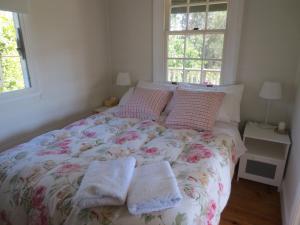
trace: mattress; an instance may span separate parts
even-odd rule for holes
[[[0,224],[22,225],[29,224],[39,224],[88,225],[98,224],[107,225],[160,225],[183,225],[202,224],[217,225],[230,194],[232,172],[237,159],[244,150],[236,125],[221,123],[217,123],[213,131],[198,132],[193,130],[181,130],[167,129],[162,122],[145,121],[115,117],[111,111],[106,111],[78,121],[60,130],[52,131],[35,138],[28,142],[15,147],[0,154]],[[73,204],[72,199],[78,189],[85,171],[91,162],[95,160],[109,160],[124,157],[129,155],[134,156],[139,165],[165,160],[170,162],[183,196],[183,200],[178,207],[154,213],[135,216],[129,214],[126,206],[112,207],[102,207],[80,210]]]

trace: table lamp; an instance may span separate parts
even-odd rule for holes
[[[117,76],[116,85],[121,86],[129,86],[131,85],[131,81],[130,74],[127,72],[119,72]]]
[[[270,114],[271,102],[275,100],[280,100],[282,97],[282,88],[280,83],[278,82],[274,82],[266,81],[265,83],[264,81],[262,88],[261,88],[259,96],[264,99],[267,100],[267,106],[264,123],[264,124],[261,125],[267,128],[271,126],[268,124],[269,114]]]

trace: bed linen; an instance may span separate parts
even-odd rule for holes
[[[134,157],[125,157],[120,159],[104,161],[93,161],[88,168],[82,180],[79,188],[74,198],[72,202],[82,209],[89,208],[100,206],[115,205],[124,205],[126,200],[128,191],[135,171],[135,167],[136,161]]]
[[[129,212],[134,215],[139,215],[154,212],[160,211],[178,206],[178,205],[182,199],[182,196],[177,184],[177,181],[169,162],[167,161],[163,161],[144,165],[136,168],[134,177],[130,186],[127,199],[127,204]]]
[[[0,224],[13,225],[49,225],[92,225],[96,224],[107,225],[162,225],[215,225],[219,223],[220,215],[226,204],[230,194],[232,169],[237,159],[238,151],[238,145],[235,137],[223,127],[217,128],[210,132],[198,132],[194,130],[182,130],[166,129],[163,124],[147,120],[129,119],[116,117],[110,110],[78,121],[60,130],[56,130],[37,137],[28,142],[15,147],[0,154]],[[126,206],[98,207],[81,210],[71,202],[77,191],[87,168],[92,161],[117,159],[126,156],[131,156],[135,157],[139,165],[165,160],[170,162],[178,183],[183,199],[178,207],[159,212],[137,216],[130,215]]]

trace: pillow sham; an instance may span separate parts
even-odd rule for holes
[[[140,88],[137,87],[131,96],[126,104],[119,106],[117,111],[116,111],[115,115],[120,117],[133,118],[143,119],[158,120],[161,113],[164,108],[168,102],[171,96],[171,92],[164,90],[155,90]]]
[[[176,90],[177,86],[170,83],[164,83],[143,81],[139,81],[137,85],[137,87],[146,89],[159,90],[166,90],[174,92]],[[134,91],[134,87],[132,87],[123,95],[119,103],[119,105],[123,105],[127,103],[130,97],[133,93]],[[165,112],[168,114],[171,110],[173,103],[172,98],[167,105],[164,111]]]
[[[137,87],[149,89],[170,90],[168,91],[171,91],[173,95],[175,93],[173,92],[177,89],[178,85],[170,84],[172,83],[160,82],[155,82],[139,81],[137,85]],[[171,98],[163,112],[167,115],[170,113],[174,105],[174,101],[172,96]]]
[[[166,126],[172,128],[192,129],[201,130],[211,130],[214,126],[217,114],[223,99],[226,93],[218,92],[196,92],[184,90],[177,90],[174,95],[174,107],[168,116],[166,120]]]
[[[244,84],[233,85],[229,85],[211,86],[207,86],[194,84],[180,83],[179,85],[179,89],[182,90],[200,91],[205,92],[222,92],[226,94],[222,103],[216,119],[217,121],[228,122],[240,122],[240,106],[244,88]]]

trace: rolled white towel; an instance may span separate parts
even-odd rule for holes
[[[134,215],[159,211],[170,208],[175,207],[181,202],[182,196],[178,187],[177,181],[170,165],[168,161],[162,161],[164,162],[155,163],[142,166],[135,169],[134,177],[128,193],[127,204],[130,213]]]
[[[73,201],[80,209],[109,205],[122,205],[125,203],[128,191],[133,175],[136,162],[135,158],[131,157],[107,161],[95,161],[91,163],[84,176],[80,186],[76,194],[73,199]]]

